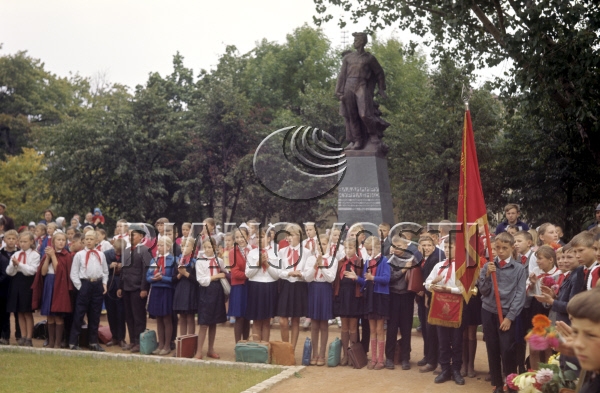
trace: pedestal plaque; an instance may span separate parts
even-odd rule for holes
[[[338,222],[343,222],[349,225],[359,222],[370,222],[378,226],[381,222],[386,222],[392,225],[394,221],[391,191],[387,166],[387,159],[381,155],[363,151],[346,151],[347,168],[343,178],[338,187]]]

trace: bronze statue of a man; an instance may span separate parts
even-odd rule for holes
[[[366,149],[386,153],[387,147],[381,143],[383,132],[390,124],[380,117],[381,113],[378,109],[378,105],[374,100],[374,89],[377,84],[379,94],[383,99],[387,98],[384,71],[375,57],[363,49],[368,41],[367,33],[353,33],[355,51],[344,56],[340,73],[338,77],[336,88],[336,95],[340,100],[340,115],[344,116],[346,131],[346,138],[350,143],[345,149],[350,150],[359,150]]]

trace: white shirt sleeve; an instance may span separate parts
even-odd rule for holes
[[[337,258],[333,260],[333,263],[330,263],[329,267],[320,269],[321,272],[325,281],[331,283],[335,280],[337,272],[338,262]]]
[[[78,252],[73,259],[70,276],[72,282],[75,287],[78,291],[81,287],[81,281],[79,275],[81,267],[83,257],[81,252]]]
[[[103,252],[98,253],[100,256],[102,268],[102,281],[104,285],[108,285],[109,272],[107,263],[106,258]]]
[[[537,256],[536,258],[535,252],[532,251],[531,255],[529,258],[529,267],[528,276],[533,272],[537,271],[539,269],[537,261]]]
[[[346,254],[345,255],[345,250],[344,246],[340,244],[338,251],[337,249],[336,258],[336,263],[345,258]]]
[[[26,264],[20,263],[17,270],[26,276],[34,276],[37,272],[38,267],[40,263],[40,254],[37,252],[32,250],[26,253]]]
[[[246,277],[249,279],[253,277],[258,273],[260,269],[259,264],[259,257],[260,255],[258,249],[254,249],[248,253],[246,262],[245,273]]]
[[[20,251],[14,254],[11,258],[6,270],[7,275],[12,276],[16,275],[19,272],[26,276],[32,276],[36,274],[38,267],[40,263],[40,255],[36,251],[32,250],[28,253],[25,251]],[[15,268],[12,262],[12,259],[18,259],[21,253],[25,253],[26,257],[26,264],[21,263]]]
[[[444,262],[438,262],[434,267],[427,278],[424,285],[427,291],[431,291],[430,286],[431,288],[432,282],[438,275],[440,265]]]
[[[211,278],[208,266],[209,262],[207,259],[201,258],[196,259],[196,278],[199,284],[204,287],[208,287],[211,282]]]
[[[279,278],[282,279],[288,280],[289,276],[289,269],[287,269],[288,265],[287,254],[289,247],[287,247],[280,250],[279,251],[277,257],[280,260],[276,263],[281,266],[280,267],[278,273]]]
[[[279,279],[279,262],[278,258],[274,255],[273,249],[272,249],[268,251],[269,262],[269,266],[267,270],[267,272],[271,277],[275,281]]]
[[[110,250],[114,248],[108,241],[104,240],[103,242],[102,240],[101,251],[104,252]]]
[[[440,271],[446,260],[435,265],[432,271],[428,277],[425,282],[425,288],[431,292],[431,288],[432,282],[435,278],[441,274],[447,274],[445,268],[443,272]],[[453,269],[450,280],[446,283],[442,280],[439,284],[448,288],[450,288],[452,294],[460,294],[462,293],[461,289],[456,286],[455,275],[455,262],[447,269]]]
[[[21,251],[18,252],[14,253],[12,257],[10,258],[9,263],[6,269],[6,272],[8,276],[15,276],[18,270],[14,266],[13,262],[12,261],[14,257],[16,259]]]
[[[307,259],[304,265],[302,272],[303,277],[306,282],[310,282],[314,281],[315,277],[315,271],[314,267],[315,267],[317,261],[317,257],[312,255],[307,258]]]

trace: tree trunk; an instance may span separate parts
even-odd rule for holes
[[[239,198],[242,188],[242,183],[243,182],[239,181],[236,186],[236,191],[234,197],[234,199],[230,215],[229,222],[233,222],[235,215]]]
[[[223,181],[222,193],[221,198],[222,209],[221,214],[221,220],[223,224],[223,228],[226,222],[228,222],[227,219],[227,197],[228,187],[227,182]]]
[[[443,216],[444,219],[447,220],[449,216],[449,197],[450,183],[450,179],[451,175],[449,170],[447,170],[445,180],[442,186],[442,190],[443,208],[444,209]]]

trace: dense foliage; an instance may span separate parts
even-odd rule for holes
[[[276,129],[292,125],[306,125],[323,129],[343,140],[344,128],[334,90],[341,59],[341,49],[334,49],[321,31],[303,25],[289,34],[284,44],[260,41],[252,51],[243,54],[228,46],[214,69],[195,72],[178,53],[173,58],[173,70],[169,75],[150,74],[146,83],[131,90],[124,86],[82,77],[59,78],[44,69],[43,63],[24,52],[0,57],[0,154],[2,162],[0,200],[8,205],[7,213],[19,223],[37,219],[48,205],[66,217],[100,206],[110,224],[120,217],[151,222],[164,215],[179,223],[212,216],[221,222],[234,222],[252,218],[262,221],[335,220],[337,193],[333,192],[317,200],[301,202],[284,200],[266,191],[259,183],[252,170],[253,154],[260,141]],[[520,99],[496,97],[488,85],[474,91],[470,103],[484,189],[490,213],[499,212],[506,202],[520,202],[527,218],[537,224],[549,219],[576,231],[589,214],[599,187],[592,176],[600,174],[592,153],[580,140],[580,125],[568,121],[569,115],[556,109],[551,97],[539,102],[540,111],[526,112]],[[427,65],[424,55],[394,38],[370,43],[367,49],[376,55],[386,72],[389,99],[379,100],[384,118],[392,124],[385,132],[396,219],[423,223],[455,217],[461,137],[465,107],[460,95],[464,85],[474,84],[469,70],[445,55],[433,69]]]

